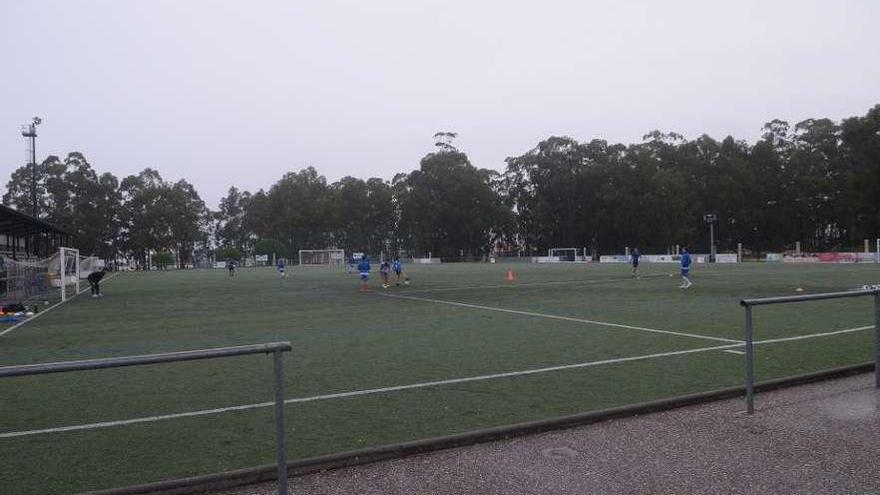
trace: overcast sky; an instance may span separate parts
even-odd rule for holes
[[[284,172],[313,165],[332,182],[346,175],[387,178],[417,168],[419,159],[432,149],[432,134],[443,129],[461,133],[457,143],[477,167],[503,169],[505,157],[520,155],[551,134],[632,144],[653,129],[722,138],[728,134],[754,142],[763,123],[775,117],[795,122],[811,117],[843,118],[863,114],[880,100],[880,1],[557,1],[402,0],[344,1],[42,1],[0,0],[0,179],[4,185],[13,169],[27,162],[19,126],[40,115],[38,158],[81,150],[97,170],[122,177],[153,166],[169,179],[187,178],[213,208],[231,184],[250,191],[271,186]]]

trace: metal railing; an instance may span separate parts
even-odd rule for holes
[[[746,397],[748,414],[754,414],[755,379],[754,374],[754,352],[753,348],[754,338],[752,308],[756,306],[778,304],[870,296],[874,296],[874,330],[875,350],[874,354],[875,368],[875,386],[880,389],[880,290],[876,289],[869,290],[858,290],[839,292],[765,298],[743,299],[740,303],[745,309],[745,328],[746,340],[745,344],[746,366]]]
[[[177,352],[73,361],[44,363],[27,365],[0,367],[0,378],[25,376],[122,367],[220,358],[254,354],[273,353],[274,394],[276,429],[276,451],[278,486],[278,495],[288,495],[286,450],[285,445],[285,427],[282,364],[282,353],[290,351],[292,347],[290,342],[270,343]]]

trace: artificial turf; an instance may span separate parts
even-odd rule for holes
[[[872,264],[832,265],[745,264],[696,266],[693,288],[680,291],[674,265],[643,265],[643,279],[632,280],[625,265],[544,265],[506,264],[407,265],[412,285],[358,293],[356,277],[338,268],[295,268],[283,283],[272,268],[240,269],[233,279],[223,269],[123,274],[106,284],[102,300],[81,296],[0,338],[0,366],[184,350],[290,340],[294,350],[285,357],[286,397],[300,398],[720,346],[743,337],[741,298],[850,289],[880,282],[880,266]],[[215,472],[273,463],[274,427],[271,407],[78,431],[2,438],[5,433],[161,415],[271,401],[271,357],[247,357],[0,380],[0,475],[4,493],[29,494],[69,493]],[[617,406],[741,384],[744,372],[742,355],[716,350],[528,374],[288,404],[289,458],[294,459]],[[872,332],[858,331],[839,335],[763,345],[756,348],[759,381],[867,361],[872,357]],[[755,308],[755,329],[758,340],[814,334],[873,324],[872,301],[865,298]],[[578,321],[589,320],[695,335],[689,337]],[[506,281],[507,270],[514,270],[517,282]]]

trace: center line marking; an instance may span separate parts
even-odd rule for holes
[[[614,323],[554,315],[537,313],[458,302],[392,294],[379,294],[380,296],[455,306],[489,311],[493,311],[542,318],[553,319],[565,321],[632,330],[700,339],[739,344],[744,342],[739,340],[716,337],[657,329]]]

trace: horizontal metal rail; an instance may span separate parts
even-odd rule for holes
[[[874,351],[875,373],[875,387],[880,388],[880,288],[862,290],[777,297],[743,299],[740,303],[745,309],[745,345],[747,414],[754,414],[755,387],[754,364],[754,353],[753,306],[790,303],[858,297],[873,296],[874,306]]]
[[[753,306],[775,304],[800,302],[843,298],[860,297],[880,294],[880,289],[870,289],[868,290],[856,290],[840,292],[825,293],[775,297],[744,299],[739,303],[743,306]]]
[[[285,435],[282,353],[292,350],[291,342],[275,342],[271,343],[186,351],[73,361],[45,363],[0,367],[0,377],[16,377],[46,374],[155,364],[221,358],[254,354],[273,354],[274,399],[275,405],[276,434],[277,490],[278,495],[288,495]]]
[[[24,376],[75,371],[111,368],[196,360],[209,359],[254,354],[290,351],[292,347],[290,342],[276,342],[271,343],[229,347],[199,350],[106,358],[72,361],[56,362],[0,367],[0,377]]]

